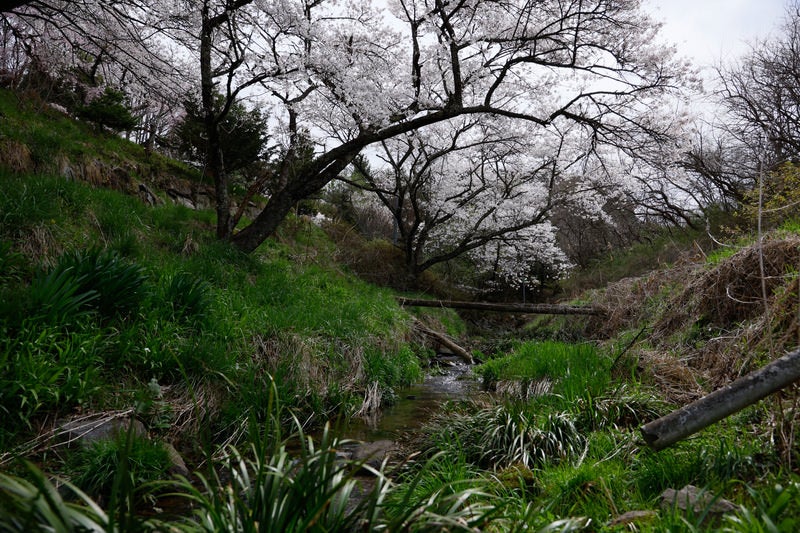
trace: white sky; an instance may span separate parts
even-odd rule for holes
[[[643,0],[644,7],[657,20],[663,22],[662,33],[666,41],[677,44],[679,53],[694,60],[697,66],[705,67],[734,60],[749,50],[748,44],[767,37],[779,28],[790,0]]]

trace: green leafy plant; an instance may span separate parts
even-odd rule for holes
[[[476,471],[461,458],[450,453],[439,453],[418,464],[413,464],[401,478],[401,483],[387,494],[385,518],[382,522],[387,531],[480,531],[502,515],[504,501],[494,498],[490,491],[491,481],[478,477]]]
[[[72,483],[80,489],[96,498],[101,497],[107,501],[114,487],[115,477],[122,467],[122,462],[126,463],[125,468],[135,487],[164,478],[170,465],[169,455],[161,443],[137,436],[130,438],[123,431],[117,438],[99,440],[79,450],[71,458],[69,469],[74,473]]]
[[[551,412],[540,417],[531,416],[522,409],[514,409],[502,404],[491,407],[481,407],[469,401],[453,409],[445,410],[434,418],[431,428],[435,428],[430,438],[440,447],[447,449],[455,442],[468,460],[487,468],[500,469],[516,464],[530,468],[550,462],[557,462],[581,453],[585,446],[585,439],[577,429],[572,419],[567,413]]]
[[[768,491],[758,491],[747,485],[745,487],[754,504],[754,508],[742,506],[738,513],[726,516],[722,530],[726,532],[749,533],[788,533],[797,531],[800,526],[800,519],[797,514],[800,510],[800,485],[795,480],[786,485],[776,484]]]
[[[30,425],[34,416],[42,412],[67,409],[90,399],[99,388],[97,364],[101,344],[99,334],[79,330],[65,332],[58,326],[39,327],[35,322],[25,321],[19,334],[13,338],[0,339],[0,412],[2,416],[0,427],[13,432]]]
[[[667,411],[667,406],[663,401],[659,400],[656,394],[623,383],[597,398],[587,395],[577,400],[576,407],[579,413],[577,422],[580,427],[587,431],[604,429],[609,427],[626,428],[635,427],[664,415]]]
[[[48,323],[59,324],[78,319],[89,312],[92,304],[99,298],[99,292],[91,289],[87,290],[84,285],[85,277],[77,274],[74,267],[65,265],[46,274],[41,274],[34,279],[29,289],[29,314]]]
[[[137,264],[125,261],[115,252],[95,248],[88,250],[63,254],[52,273],[71,272],[79,286],[78,292],[86,294],[94,293],[98,296],[89,302],[104,317],[110,318],[116,315],[126,316],[136,312],[145,294],[144,284],[147,278],[143,268]]]
[[[210,308],[211,300],[209,293],[209,285],[200,279],[185,272],[179,272],[170,277],[164,288],[164,301],[171,310],[175,317],[188,320],[201,321],[205,319]]]
[[[179,481],[175,486],[178,496],[188,499],[197,509],[187,531],[281,531],[285,532],[326,531],[345,531],[377,522],[381,509],[380,505],[388,485],[382,473],[367,466],[362,462],[342,460],[336,453],[339,443],[326,426],[318,443],[304,434],[301,423],[290,415],[295,431],[284,439],[282,430],[283,409],[277,401],[275,381],[269,380],[266,394],[269,399],[266,409],[269,414],[263,422],[252,420],[249,434],[251,438],[246,453],[230,445],[224,451],[224,456],[213,465],[208,476],[197,474],[201,488],[188,480]],[[358,498],[354,498],[358,485],[355,474],[360,468],[367,468],[376,475],[376,483]],[[290,441],[300,447],[295,456],[288,451]],[[227,487],[222,478],[230,480]]]
[[[91,498],[68,482],[62,482],[75,499],[65,499],[61,492],[33,464],[25,462],[25,467],[31,480],[23,479],[0,471],[0,530],[7,532],[30,533],[49,532],[90,532],[103,533],[111,530],[109,517]]]

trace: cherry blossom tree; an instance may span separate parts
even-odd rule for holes
[[[154,132],[165,129],[164,123],[173,116],[164,108],[176,108],[191,83],[181,57],[165,36],[154,30],[154,23],[160,19],[159,0],[128,0],[124,2],[108,2],[97,0],[36,0],[27,2],[15,2],[0,13],[3,35],[3,69],[15,71],[13,77],[17,80],[43,79],[60,90],[61,94],[44,94],[46,98],[67,100],[59,103],[79,107],[104,94],[107,88],[122,92],[133,106],[139,118],[146,118],[147,130]],[[162,124],[154,124],[158,118]]]
[[[359,159],[354,162],[361,180],[348,180],[350,184],[373,192],[393,218],[397,234],[396,245],[403,250],[407,273],[413,278],[435,265],[466,255],[482,270],[495,273],[510,284],[533,283],[527,277],[531,263],[541,263],[562,266],[567,262],[555,243],[555,229],[547,217],[554,206],[563,203],[557,184],[561,181],[562,165],[569,166],[562,158],[568,150],[563,149],[564,136],[545,130],[537,133],[535,129],[510,120],[471,116],[436,124],[381,142],[381,151],[376,157],[384,163],[376,170]]]
[[[39,0],[16,10],[49,32],[77,34],[81,57],[102,58],[101,65],[110,72],[103,79],[148,81],[185,96],[187,85],[199,86],[206,115],[208,146],[206,167],[217,188],[217,234],[249,253],[274,232],[297,202],[320,191],[370,146],[460,117],[495,116],[524,122],[544,129],[563,128],[566,123],[579,130],[588,150],[608,144],[635,154],[641,144],[666,139],[667,127],[651,118],[650,109],[687,82],[688,66],[672,58],[672,50],[657,44],[658,26],[640,10],[640,0],[544,0],[533,2],[518,0],[367,0],[355,2],[320,0],[126,0],[122,2]],[[270,182],[267,207],[246,226],[234,229],[228,179],[216,138],[228,108],[215,111],[213,93],[223,94],[230,102],[247,98],[275,120],[270,137],[279,141],[283,158]],[[299,159],[298,149],[311,139],[314,157]]]
[[[224,77],[231,81],[261,78],[251,86],[279,122],[273,137],[282,139],[289,159],[300,136],[310,136],[316,141],[316,155],[293,174],[280,177],[265,209],[248,225],[230,237],[241,250],[252,251],[273,232],[298,201],[314,194],[338,176],[366,147],[458,117],[489,115],[519,120],[547,128],[566,121],[581,129],[588,147],[606,143],[634,150],[644,140],[664,138],[665,129],[648,118],[649,107],[685,81],[687,65],[671,60],[671,51],[653,43],[658,27],[640,11],[638,0],[564,2],[556,0],[537,2],[461,2],[394,0],[387,13],[383,2],[333,3],[316,1],[264,2],[226,2],[226,13],[245,14],[259,30],[258,49],[242,45],[241,63],[232,62]],[[217,49],[229,50],[234,44],[216,44]]]

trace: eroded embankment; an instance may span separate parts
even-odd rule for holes
[[[800,301],[798,294],[798,269],[800,265],[800,236],[776,234],[725,257],[701,261],[685,261],[642,277],[623,279],[591,295],[592,301],[608,310],[605,318],[588,322],[586,327],[593,335],[623,344],[625,340],[644,330],[636,344],[626,355],[637,359],[637,369],[656,384],[668,399],[677,403],[685,403],[721,386],[798,346]]]

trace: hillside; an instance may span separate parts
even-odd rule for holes
[[[420,362],[415,355],[407,317],[395,303],[392,294],[347,275],[330,258],[333,245],[319,228],[303,220],[288,221],[281,236],[248,257],[213,239],[213,212],[186,208],[186,202],[167,193],[178,187],[202,189],[196,174],[179,164],[67,118],[46,107],[43,114],[11,93],[3,93],[1,137],[0,251],[4,366],[0,404],[4,417],[0,438],[5,463],[34,436],[38,448],[57,419],[78,414],[124,411],[141,403],[163,439],[194,456],[242,431],[249,416],[268,417],[260,392],[270,389],[269,375],[278,377],[278,394],[304,418],[315,414],[319,425],[328,412],[348,414],[358,409],[366,387],[374,382],[389,390],[420,376]],[[141,196],[143,188],[155,195],[154,202]]]
[[[606,308],[605,318],[517,317],[528,324],[509,333],[468,339],[460,317],[437,309],[424,317],[482,351],[487,363],[474,370],[489,393],[445,406],[413,441],[402,464],[369,466],[342,458],[340,444],[326,431],[307,441],[305,432],[339,417],[347,418],[382,397],[387,404],[404,385],[421,378],[432,352],[413,331],[411,313],[397,305],[394,291],[363,281],[336,260],[378,262],[385,244],[365,243],[341,227],[322,229],[304,217],[291,217],[255,254],[245,255],[213,237],[214,214],[201,208],[208,191],[197,174],[183,165],[72,120],[47,107],[0,92],[0,364],[0,525],[20,532],[62,516],[65,523],[82,517],[101,530],[243,530],[241,519],[278,530],[507,531],[552,528],[563,530],[659,530],[793,531],[799,511],[796,390],[786,390],[657,455],[643,447],[639,426],[768,362],[798,343],[800,239],[797,225],[788,222],[768,235],[760,247],[743,236],[738,246],[688,256],[656,270],[580,293],[579,300]],[[662,500],[663,491],[694,484],[733,504],[718,517],[707,502],[687,512]],[[109,423],[120,438],[79,445],[69,423]],[[41,499],[37,494],[56,494],[50,476],[69,479],[88,494]],[[356,475],[363,467],[377,477],[366,485]],[[178,505],[163,494],[176,491],[189,499]]]

